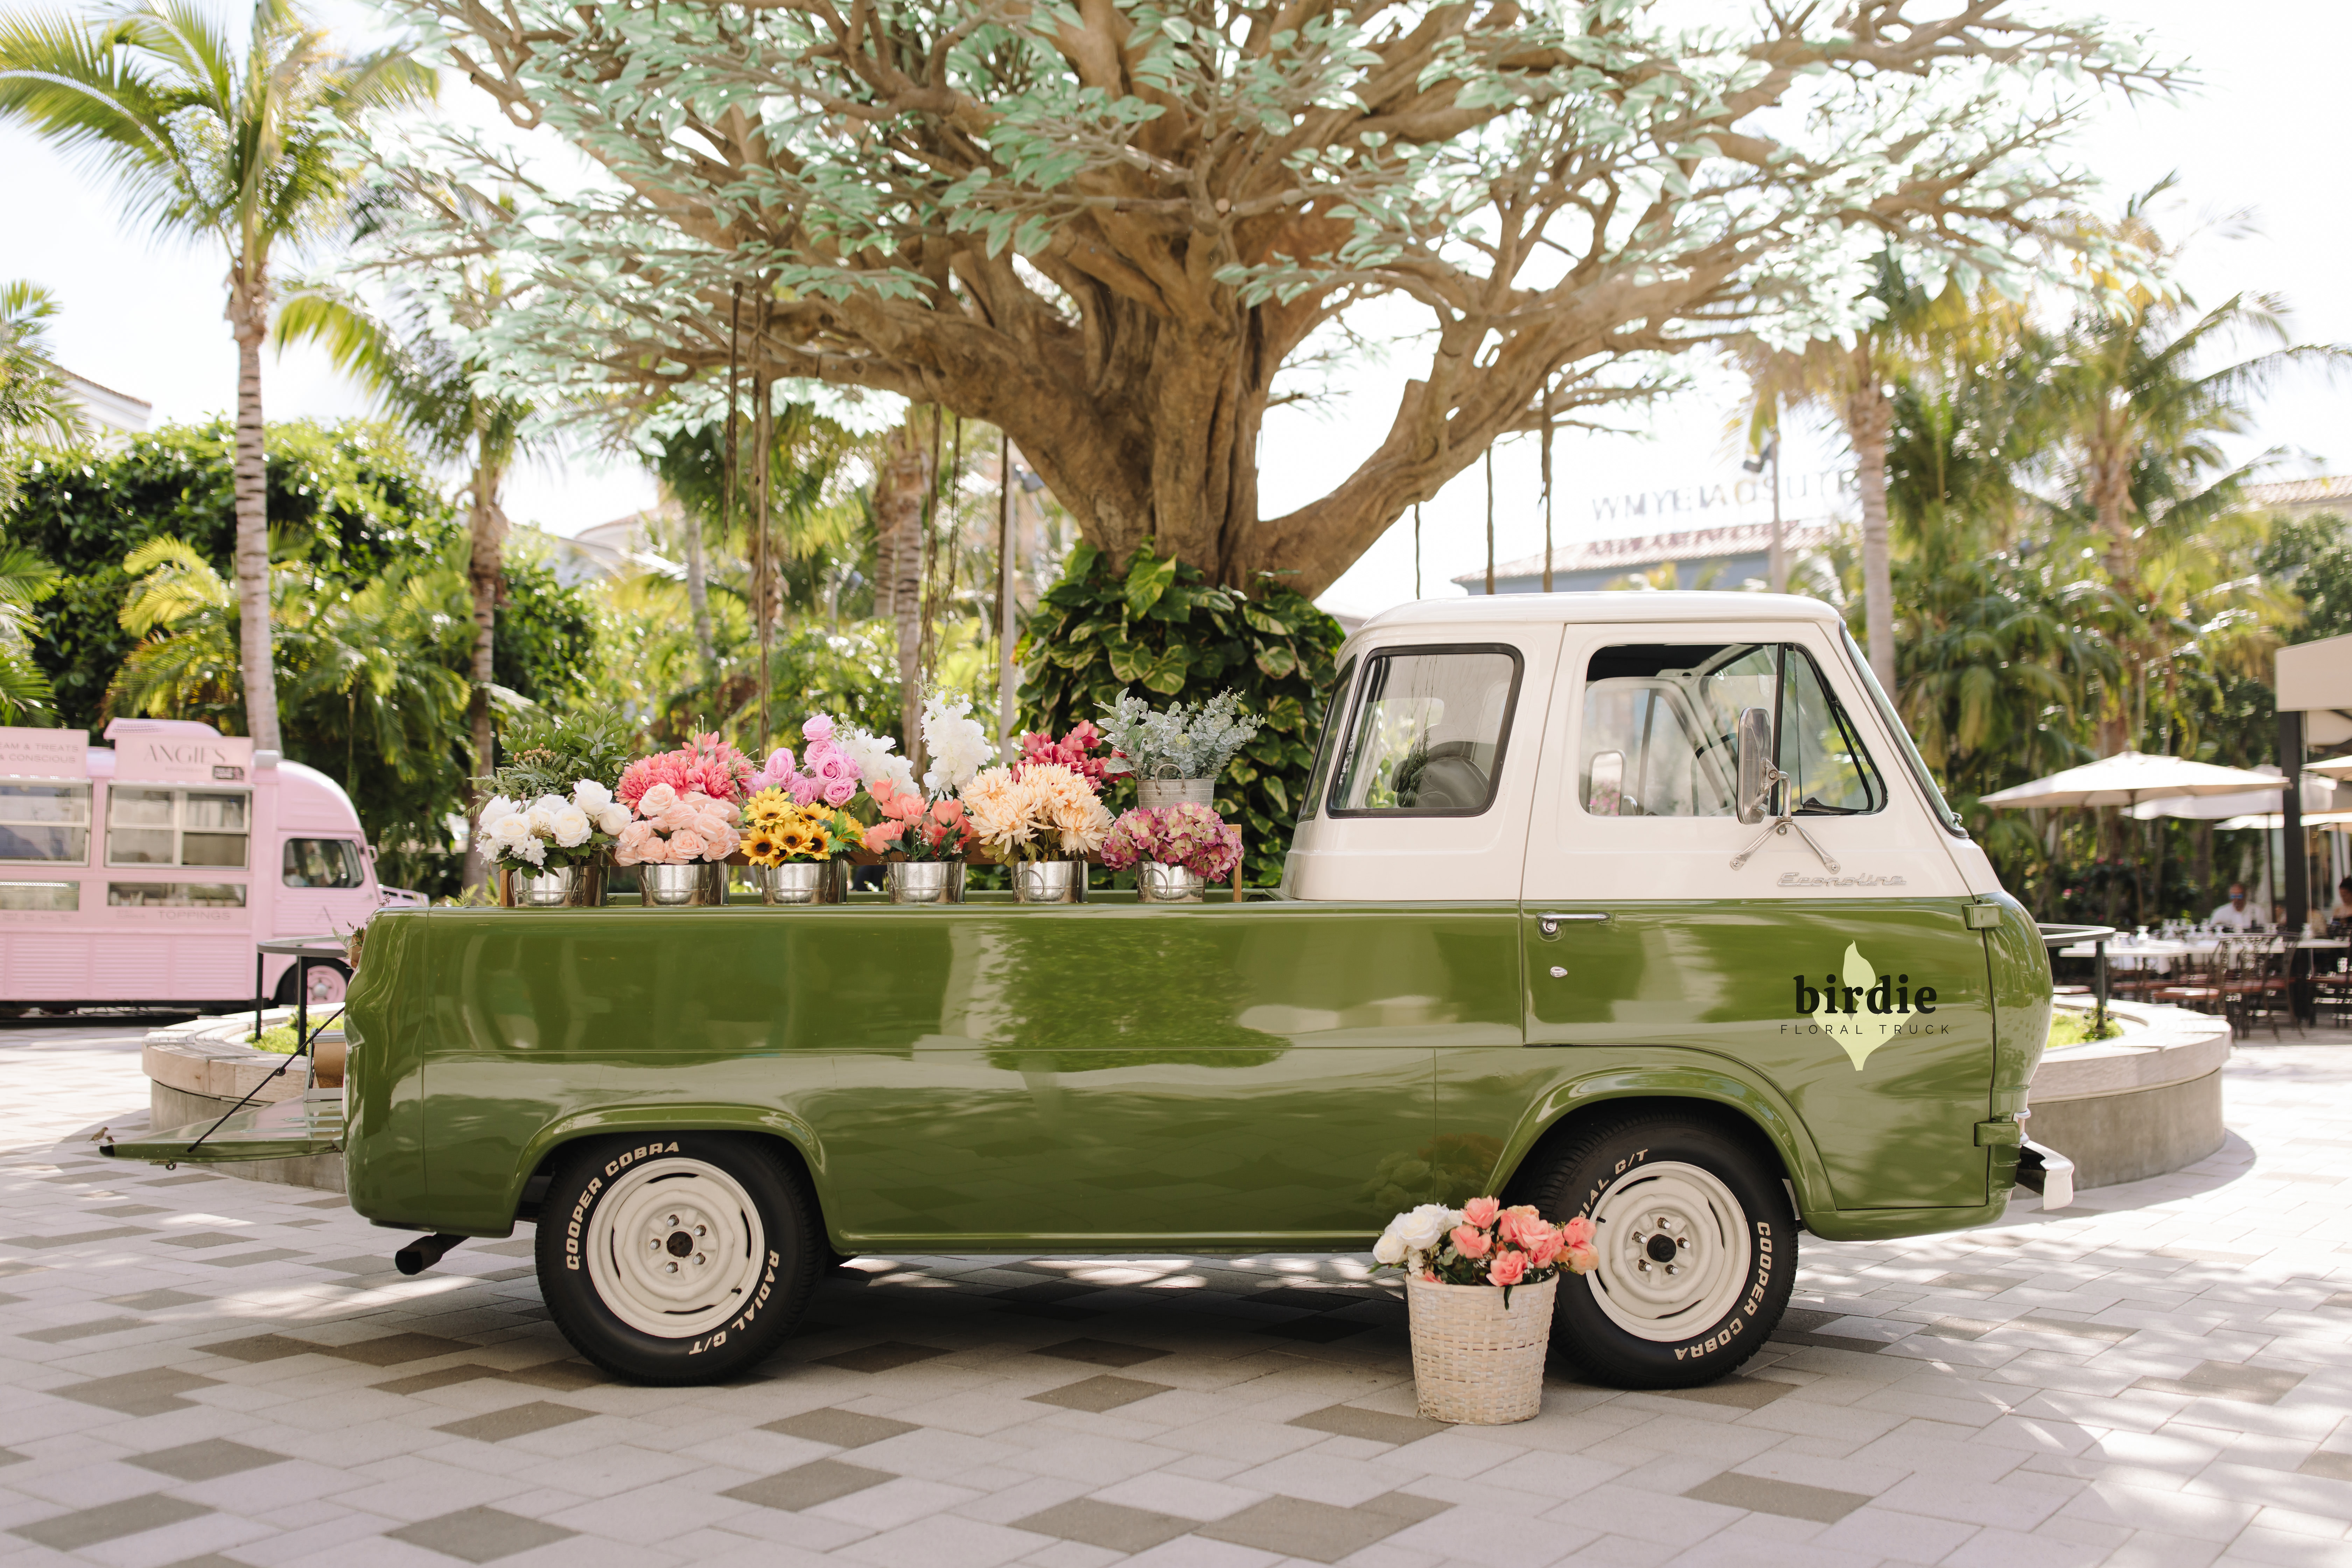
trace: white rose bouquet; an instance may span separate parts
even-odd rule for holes
[[[609,787],[584,778],[574,783],[569,797],[547,793],[527,802],[498,795],[486,803],[478,825],[484,856],[489,861],[534,873],[591,863],[609,851],[630,818],[629,809],[614,801]]]

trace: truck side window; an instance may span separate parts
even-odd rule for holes
[[[1323,786],[1328,776],[1345,703],[1358,662],[1351,658],[1337,677],[1324,713],[1312,771],[1300,812],[1300,820],[1313,816],[1320,807]]]
[[[108,798],[107,864],[116,866],[151,865],[241,868],[247,864],[248,802],[245,794],[117,785],[110,789]]]
[[[1780,725],[1779,766],[1790,777],[1780,809],[1793,816],[1833,816],[1870,814],[1884,808],[1887,799],[1885,785],[1849,720],[1824,684],[1813,659],[1800,647],[1787,648]]]
[[[22,782],[0,783],[0,861],[87,863],[91,791],[87,784]]]
[[[1622,645],[1599,649],[1589,662],[1580,744],[1579,800],[1589,816],[1735,816],[1737,716],[1743,708],[1770,704],[1776,661],[1772,647],[1739,645]]]
[[[1522,664],[1516,650],[1499,645],[1391,649],[1369,655],[1353,708],[1328,809],[1334,816],[1371,815],[1475,816],[1491,805],[1511,722]]]
[[[297,838],[286,840],[283,849],[283,883],[290,888],[352,889],[362,886],[362,868],[357,844],[342,839]]]
[[[1580,805],[1591,816],[1736,816],[1737,721],[1742,709],[1759,706],[1777,712],[1780,723],[1779,765],[1790,778],[1778,809],[1795,815],[1860,815],[1882,810],[1887,799],[1883,779],[1809,654],[1794,645],[1623,645],[1600,649],[1588,665],[1580,763]],[[1775,702],[1776,666],[1781,684]]]

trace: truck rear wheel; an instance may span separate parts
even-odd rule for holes
[[[1574,1131],[1549,1152],[1521,1190],[1555,1224],[1580,1215],[1593,1220],[1601,1262],[1591,1275],[1564,1277],[1557,1294],[1551,1355],[1563,1370],[1601,1384],[1637,1389],[1695,1387],[1731,1373],[1761,1348],[1790,1300],[1797,1259],[1793,1215],[1778,1171],[1743,1141],[1711,1122],[1669,1111],[1605,1115]]]
[[[764,1141],[730,1133],[602,1136],[566,1147],[555,1163],[538,1222],[535,1263],[551,1319],[580,1352],[600,1367],[634,1381],[669,1386],[715,1382],[747,1370],[774,1352],[797,1321],[827,1252],[814,1203],[797,1173]]]

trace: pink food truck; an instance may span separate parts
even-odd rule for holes
[[[85,1005],[205,1005],[254,1000],[258,941],[349,932],[386,902],[412,897],[380,888],[358,817],[347,793],[329,776],[194,721],[117,720],[104,732],[111,747],[91,746],[84,731],[0,728],[0,1014]],[[259,975],[264,994],[290,1004],[296,982],[292,957],[269,955]],[[312,1000],[340,1000],[346,972],[314,963],[307,983]]]

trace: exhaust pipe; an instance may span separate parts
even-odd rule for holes
[[[406,1276],[417,1275],[435,1263],[467,1238],[458,1235],[437,1233],[421,1237],[396,1250],[394,1260],[400,1273]]]
[[[2074,1201],[2074,1166],[2072,1161],[2057,1152],[2029,1139],[2021,1142],[2015,1181],[2042,1195],[2044,1212],[2069,1207]]]

